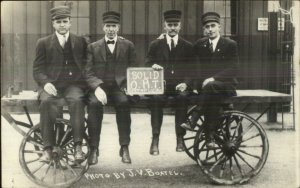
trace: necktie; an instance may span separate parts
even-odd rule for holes
[[[171,41],[171,52],[175,47],[174,40],[172,38]]]
[[[214,52],[213,48],[213,44],[212,41],[209,45],[209,49],[212,54]]]
[[[114,44],[116,42],[113,40],[109,40],[108,39],[107,44]]]
[[[66,38],[65,35],[63,35],[61,43],[62,48],[64,48],[66,42]]]

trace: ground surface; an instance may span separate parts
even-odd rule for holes
[[[165,116],[160,139],[160,156],[149,156],[149,150],[151,139],[150,116],[146,113],[141,114],[132,114],[132,126],[130,152],[132,160],[132,164],[123,164],[118,154],[119,149],[118,142],[118,134],[114,114],[105,114],[101,138],[99,163],[91,167],[82,179],[73,186],[76,187],[178,187],[221,187],[211,183],[200,170],[196,163],[192,160],[183,152],[179,153],[175,151],[176,142],[175,137],[174,120],[174,116],[170,115]],[[266,124],[264,118],[260,121],[266,129],[270,144],[269,157],[264,167],[260,173],[248,183],[240,186],[247,188],[254,187],[291,188],[298,187],[300,179],[296,173],[296,167],[299,167],[299,159],[296,158],[296,153],[299,152],[299,144],[297,147],[296,138],[297,132],[288,130],[280,131],[281,124]],[[38,187],[24,175],[20,166],[18,156],[18,151],[22,138],[2,117],[1,121],[2,171],[2,187]],[[15,117],[20,120],[25,121],[26,117],[22,114]],[[34,122],[38,122],[38,115],[33,115]]]

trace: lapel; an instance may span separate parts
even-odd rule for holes
[[[205,54],[210,53],[209,48],[209,39],[207,38],[201,42],[199,48],[199,52],[196,52],[199,53],[200,51],[201,55],[203,52]]]
[[[52,35],[51,43],[53,47],[54,45],[55,49],[56,47],[57,49],[60,53],[63,53],[63,50],[61,46],[55,33]]]
[[[176,50],[175,56],[179,56],[180,58],[180,55],[179,54],[184,52],[185,51],[180,49],[184,49],[184,45],[183,47],[184,44],[182,39],[180,38],[182,37],[179,37],[178,40],[175,50]]]
[[[168,60],[169,58],[169,53],[170,49],[169,51],[169,45],[168,47],[166,36],[164,39],[160,41],[162,46],[162,52],[165,59]]]
[[[223,38],[221,36],[217,44],[214,54],[216,55],[220,53],[223,48],[224,42]]]
[[[104,61],[106,62],[106,48],[105,44],[106,46],[105,42],[105,38],[103,37],[104,38],[100,39],[99,44],[100,53]]]
[[[115,48],[116,58],[116,62],[120,62],[118,60],[120,56],[121,50],[123,49],[123,45],[124,45],[123,41],[119,39],[119,38],[118,36]]]
[[[81,69],[81,65],[82,66],[80,62],[76,61],[79,59],[76,58],[76,54],[77,52],[75,50],[75,46],[76,40],[75,35],[74,35],[70,33],[69,34],[69,38],[71,45],[72,51],[72,55],[74,59],[74,61]]]
[[[74,52],[75,40],[75,36],[74,35],[70,33],[69,36],[69,37],[71,44],[72,51]]]

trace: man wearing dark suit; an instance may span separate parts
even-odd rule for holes
[[[88,102],[88,130],[90,137],[91,154],[89,158],[89,164],[95,164],[98,162],[97,158],[99,154],[98,150],[103,116],[103,107],[107,102],[111,102],[115,106],[117,123],[119,135],[119,142],[121,146],[120,150],[120,154],[123,163],[131,163],[128,146],[130,142],[131,123],[130,110],[130,96],[127,95],[126,88],[126,71],[129,66],[134,66],[136,55],[133,43],[117,35],[120,27],[120,14],[113,11],[103,13],[103,29],[105,33],[105,37],[93,43],[88,46],[87,55],[86,79],[91,89]]]
[[[85,60],[86,47],[87,45],[84,39],[69,32],[71,26],[70,13],[70,9],[65,6],[62,6],[51,9],[50,11],[52,18],[52,23],[55,30],[55,33],[46,37],[39,39],[37,43],[36,52],[36,57],[33,64],[33,76],[39,87],[40,113],[40,119],[44,148],[45,149],[44,154],[41,160],[48,161],[52,159],[52,150],[55,145],[54,124],[59,114],[58,106],[63,106],[62,99],[66,99],[70,113],[70,120],[73,130],[73,134],[75,145],[75,160],[80,161],[84,160],[84,155],[81,148],[84,123],[84,104],[83,100],[85,83],[83,75]]]
[[[174,97],[176,102],[175,106],[175,126],[177,141],[176,151],[180,152],[184,150],[183,141],[185,130],[179,126],[184,122],[187,111],[188,99],[190,92],[190,86],[193,72],[191,66],[193,62],[192,44],[179,36],[179,32],[181,28],[181,11],[177,10],[164,11],[164,25],[166,32],[163,39],[157,39],[151,42],[146,59],[146,63],[154,69],[160,70],[163,69],[164,73],[164,78],[166,83],[165,87],[165,91],[163,95],[153,95],[150,103],[152,134],[152,141],[150,149],[150,155],[159,155],[159,150],[158,145],[159,141],[159,137],[163,119],[163,107],[165,104],[166,98],[170,97]]]
[[[201,96],[200,104],[202,107],[198,110],[204,113],[204,125],[206,128],[208,136],[207,139],[207,146],[212,147],[214,146],[214,140],[213,136],[217,128],[218,121],[222,113],[222,104],[226,98],[236,95],[235,87],[237,84],[236,76],[238,71],[238,56],[237,43],[234,41],[220,36],[220,15],[215,12],[207,12],[202,16],[202,20],[204,33],[207,37],[200,39],[195,43],[194,48],[196,56],[198,59],[198,78],[196,78]],[[199,117],[199,113],[192,114],[192,121],[191,125],[187,123],[182,124],[182,127],[189,129],[193,129]]]

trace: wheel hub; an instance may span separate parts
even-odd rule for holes
[[[54,147],[52,152],[53,156],[52,154],[54,160],[57,161],[62,158],[64,153],[62,149],[59,147]]]
[[[225,155],[229,156],[229,157],[235,154],[238,148],[236,143],[231,141],[230,141],[226,143],[225,143],[223,147],[223,152],[224,150]]]

